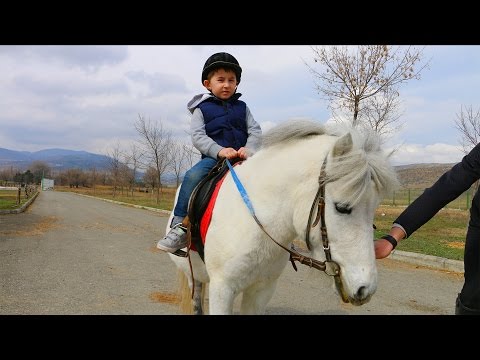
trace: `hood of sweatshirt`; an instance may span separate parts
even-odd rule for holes
[[[201,103],[207,99],[212,98],[217,98],[211,93],[202,93],[204,94],[200,94],[196,95],[188,102],[187,107],[189,111],[193,114],[194,111],[197,106]],[[238,99],[241,95],[241,93],[235,93],[226,101],[228,101],[232,99]]]

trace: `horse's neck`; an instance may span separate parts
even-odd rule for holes
[[[274,146],[262,150],[249,159],[245,164],[243,178],[248,179],[247,188],[252,193],[251,197],[254,202],[257,198],[268,204],[268,206],[280,216],[283,216],[287,227],[293,224],[298,232],[305,226],[308,218],[308,212],[317,190],[320,170],[330,142],[313,138],[297,142],[293,144],[283,144],[279,146]]]
[[[251,172],[253,176],[253,182],[264,181],[269,184],[279,186],[283,186],[285,191],[287,191],[298,186],[305,187],[305,182],[313,181],[317,183],[323,161],[329,149],[333,142],[333,137],[325,135],[314,137],[289,144],[282,144],[263,149],[256,154],[248,161]]]

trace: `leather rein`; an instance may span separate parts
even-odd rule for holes
[[[330,276],[334,276],[336,282],[340,282],[340,266],[336,262],[332,260],[328,239],[325,217],[325,186],[326,182],[322,180],[325,176],[326,158],[323,163],[318,181],[319,182],[319,186],[310,210],[309,216],[306,228],[305,242],[309,250],[311,250],[310,241],[310,229],[313,228],[321,221],[321,231],[323,248],[325,253],[326,259],[325,261],[320,261],[299,253],[292,245],[290,249],[279,243],[267,232],[256,216],[252,214],[255,220],[263,232],[274,242],[285,250],[290,253],[290,260],[295,271],[297,271],[295,261],[313,268],[323,271]],[[316,210],[316,217],[312,224],[312,221]]]
[[[321,220],[321,232],[323,249],[325,254],[326,260],[322,261],[303,255],[296,251],[292,243],[290,250],[277,242],[264,228],[254,213],[252,215],[263,232],[273,241],[289,253],[291,263],[295,271],[297,271],[295,261],[313,268],[323,271],[330,276],[334,276],[334,280],[338,291],[344,302],[348,302],[348,297],[343,287],[340,275],[340,267],[337,262],[333,261],[331,255],[325,218],[325,189],[326,181],[323,180],[326,176],[325,172],[327,157],[325,157],[318,180],[319,186],[310,210],[309,216],[306,228],[305,241],[308,249],[311,250],[310,237],[310,230],[316,226]],[[316,210],[316,216],[312,224],[312,221]]]

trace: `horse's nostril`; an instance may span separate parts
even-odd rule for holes
[[[361,286],[358,290],[355,296],[357,300],[362,300],[366,298],[367,294],[367,288],[365,286]]]

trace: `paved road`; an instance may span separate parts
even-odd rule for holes
[[[25,213],[0,215],[0,314],[179,314],[176,302],[176,268],[165,253],[156,250],[155,242],[163,233],[167,218],[166,214],[116,204],[74,194],[53,191],[42,192]],[[378,290],[369,303],[357,308],[341,302],[334,291],[331,278],[317,271],[298,264],[299,272],[295,272],[289,263],[285,269],[273,298],[268,306],[267,314],[339,314],[343,315],[384,314],[453,314],[455,298],[463,283],[463,274],[425,268],[390,259],[378,260],[379,279]]]

